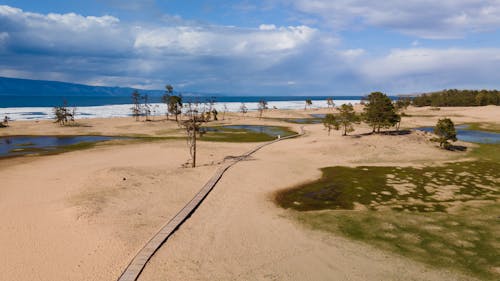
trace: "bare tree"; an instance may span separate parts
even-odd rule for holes
[[[63,105],[54,107],[53,110],[55,117],[55,122],[58,123],[63,126],[68,124],[70,122],[74,122],[75,120],[76,110],[76,106],[71,109],[68,108],[68,105],[66,100],[64,100]]]
[[[203,116],[205,112],[199,112],[197,104],[187,103],[187,110],[185,116],[188,118],[180,123],[185,130],[187,135],[187,141],[190,153],[191,159],[191,167],[196,167],[197,140],[197,136],[203,134],[202,125],[205,120]]]
[[[260,100],[258,104],[259,118],[260,119],[261,119],[264,111],[268,109],[268,105],[267,101],[263,100]]]
[[[327,102],[327,106],[330,110],[330,108],[333,109],[335,105],[333,99],[334,98],[329,97],[331,98],[327,98],[326,100]]]
[[[225,120],[225,116],[228,110],[227,106],[225,103],[223,106],[223,115],[222,120]]]
[[[132,101],[133,105],[131,109],[132,110],[132,114],[135,118],[136,121],[139,121],[139,118],[141,114],[141,106],[140,101],[141,97],[140,93],[136,90],[132,93]]]
[[[146,121],[151,121],[150,117],[151,113],[151,106],[149,102],[149,98],[147,94],[146,94],[140,98],[143,100],[143,111],[146,118]]]
[[[248,111],[248,109],[245,104],[245,103],[241,103],[240,110],[241,114],[242,112],[243,118]]]
[[[310,99],[306,99],[305,102],[305,106],[304,110],[307,110],[307,108],[312,106],[312,100]]]

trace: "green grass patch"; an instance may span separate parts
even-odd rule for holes
[[[482,161],[485,161],[492,162],[493,165],[500,163],[500,144],[481,144],[476,148],[474,148],[470,154],[470,155],[479,159]],[[500,171],[497,170],[497,176]]]
[[[494,123],[467,123],[467,130],[474,130],[490,132],[496,133],[500,133],[500,124]]]
[[[265,118],[263,119],[278,121],[296,124],[320,124],[324,121],[323,120],[322,118],[311,117],[297,118],[272,118],[268,117],[270,118]]]
[[[205,141],[228,142],[263,142],[268,141],[275,140],[277,135],[284,137],[296,134],[296,133],[288,128],[276,126],[253,126],[256,127],[260,127],[264,128],[264,132],[257,132],[252,130],[241,128],[233,128],[225,126],[217,126],[215,127],[207,127],[208,131],[202,135],[202,136],[199,140]]]
[[[485,280],[498,280],[500,264],[499,259],[500,253],[498,233],[500,233],[499,221],[500,205],[494,203],[477,207],[465,207],[461,210],[450,214],[440,212],[428,213],[383,211],[367,211],[363,212],[343,211],[322,211],[298,212],[296,215],[299,221],[315,229],[331,232],[345,236],[355,240],[366,242],[384,250],[395,252],[412,259],[438,267],[457,269]]]
[[[300,221],[314,228],[333,232],[380,247],[432,265],[454,268],[484,279],[498,280],[500,276],[500,196],[500,145],[490,144],[481,144],[469,154],[475,157],[477,161],[455,162],[439,166],[413,167],[330,167],[322,169],[323,175],[319,180],[283,191],[277,194],[276,199],[278,205],[298,211],[296,215]]]

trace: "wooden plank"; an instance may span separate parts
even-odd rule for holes
[[[284,140],[297,137],[305,134],[305,132],[302,125],[300,134],[285,137],[259,145],[257,147],[242,155],[234,158],[226,164],[223,164],[194,197],[168,222],[156,233],[136,255],[118,279],[120,281],[133,281],[137,280],[147,263],[155,253],[167,240],[187,219],[196,209],[200,205],[224,174],[230,167],[243,160],[262,148],[271,144]]]

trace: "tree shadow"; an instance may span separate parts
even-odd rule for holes
[[[393,130],[391,131],[384,131],[379,134],[385,135],[398,136],[404,135],[408,135],[412,133],[411,132],[410,130]]]
[[[445,148],[450,151],[460,151],[462,152],[467,150],[467,147],[466,146],[456,145],[451,145],[451,144]]]
[[[411,130],[394,130],[390,131],[383,131],[379,133],[373,132],[357,134],[349,135],[350,136],[353,138],[360,138],[364,136],[375,135],[385,135],[396,136],[407,135],[411,134]]]

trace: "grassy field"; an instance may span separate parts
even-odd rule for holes
[[[473,161],[449,163],[441,166],[411,167],[331,167],[323,169],[323,177],[315,182],[283,191],[277,195],[277,202],[280,206],[298,211],[294,213],[300,221],[311,227],[344,235],[431,265],[457,269],[483,279],[499,280],[500,276],[500,195],[500,145],[482,145],[470,154],[479,160]]]
[[[208,127],[214,131],[207,131],[199,140],[206,141],[231,142],[261,142],[274,140],[278,134],[282,137],[289,136],[297,133],[285,127],[271,126],[264,126],[268,132],[272,132],[273,134],[251,131],[253,130],[228,128],[223,126],[216,127]]]

